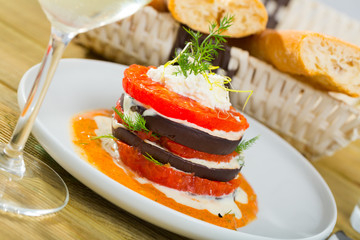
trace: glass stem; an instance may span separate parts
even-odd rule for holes
[[[22,151],[29,136],[33,125],[52,79],[58,64],[67,45],[75,35],[62,32],[52,27],[50,41],[48,47],[41,64],[37,75],[24,107],[21,113],[16,126],[9,142],[1,153],[0,164],[0,168],[11,173],[22,176],[25,171],[25,166],[22,155]]]

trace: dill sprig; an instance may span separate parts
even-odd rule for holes
[[[112,134],[106,134],[108,135],[95,136],[90,138],[90,140],[93,140],[105,138],[116,139]]]
[[[244,110],[253,92],[252,90],[236,90],[228,88],[224,85],[231,83],[231,78],[225,76],[223,83],[211,82],[209,76],[215,73],[210,71],[220,68],[217,66],[213,66],[211,63],[218,54],[218,50],[224,50],[223,44],[227,41],[222,33],[228,29],[233,24],[234,16],[227,15],[220,20],[219,26],[215,23],[210,23],[209,30],[210,34],[203,40],[201,39],[203,35],[199,32],[195,32],[189,29],[183,28],[192,38],[185,46],[180,53],[177,54],[175,58],[164,65],[164,69],[168,66],[177,63],[179,67],[179,70],[173,74],[181,74],[187,77],[190,73],[195,75],[200,74],[208,81],[212,89],[214,85],[230,92],[245,93],[249,94],[244,104],[243,109]]]
[[[245,164],[244,155],[242,154],[243,152],[244,151],[248,149],[258,140],[259,136],[255,136],[257,137],[254,137],[249,140],[242,140],[235,150],[239,155],[237,159],[237,160],[242,168]]]
[[[144,157],[148,160],[156,164],[156,165],[163,166],[164,164],[153,158],[150,154],[146,152],[146,155],[143,154]]]
[[[125,126],[128,130],[133,131],[140,131],[149,132],[149,129],[145,126],[146,124],[146,120],[139,114],[134,115],[136,116],[135,119],[133,119],[128,115],[124,114],[114,107],[113,108],[114,112],[122,119],[125,124]]]
[[[190,47],[184,49],[177,57],[177,62],[180,68],[179,73],[183,74],[186,78],[190,73],[197,74],[204,74],[208,71],[212,69],[211,61],[213,61],[218,54],[218,50],[224,50],[223,45],[226,41],[225,36],[220,34],[227,30],[231,25],[234,19],[234,16],[226,16],[221,19],[218,28],[216,23],[210,23],[209,30],[210,34],[202,41],[201,40],[202,34],[198,32],[195,32],[189,29],[184,28],[185,30],[192,38],[190,42]]]
[[[235,150],[238,153],[240,153],[248,149],[258,140],[259,136],[255,136],[257,137],[254,137],[249,140],[244,140],[240,142],[240,143]]]

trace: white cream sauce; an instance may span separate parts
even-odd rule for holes
[[[135,111],[133,111],[132,112],[131,107],[134,106],[133,99],[128,94],[124,94],[123,105],[123,109],[124,115],[128,116],[134,123],[137,119],[138,114],[139,115],[140,114]]]
[[[160,83],[170,90],[179,94],[190,98],[196,101],[205,106],[212,108],[216,108],[224,110],[229,110],[231,105],[229,98],[229,92],[225,89],[224,85],[225,77],[217,74],[208,74],[206,79],[202,74],[197,74],[189,73],[187,78],[183,74],[179,74],[179,66],[171,65],[164,67],[163,65],[155,69],[151,68],[147,73],[148,77],[155,81]]]
[[[118,147],[114,139],[110,138],[99,138],[101,139],[102,147],[107,153],[109,153],[113,160],[115,164],[121,168],[126,172],[128,171],[122,162],[118,151]],[[111,128],[113,123],[116,122],[117,124],[117,121],[112,118],[101,116],[95,116],[94,119],[98,127],[99,128],[95,130],[95,133],[98,137],[112,134],[112,130]],[[119,124],[119,128],[121,126],[120,125],[125,128],[123,125]]]
[[[95,133],[98,137],[107,135],[112,134],[112,118],[101,116],[96,116],[94,119],[98,127],[99,128],[95,130]],[[105,151],[109,153],[113,159],[118,159],[120,158],[116,142],[111,138],[101,138],[102,147]]]
[[[247,196],[241,188],[235,189],[234,193],[220,197],[206,196],[192,194],[187,192],[181,191],[163,186],[152,182],[144,178],[139,177],[135,179],[140,183],[145,184],[149,183],[151,184],[160,191],[164,193],[167,197],[172,199],[179,203],[196,209],[203,210],[207,210],[211,213],[218,216],[219,215],[224,216],[227,214],[234,214],[236,218],[240,219],[242,217],[242,213],[236,204],[234,200],[240,203],[247,203],[248,201]]]

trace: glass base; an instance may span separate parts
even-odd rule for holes
[[[23,157],[26,169],[22,176],[18,176],[0,169],[0,212],[9,212],[22,215],[33,216],[39,216],[56,212],[64,208],[69,200],[69,195],[68,190],[64,182],[59,175],[46,164],[34,157],[26,153],[23,153]],[[0,151],[3,151],[5,145],[0,143]]]
[[[360,199],[357,204],[355,206],[352,213],[350,218],[350,222],[354,230],[356,230],[359,234],[360,232]]]

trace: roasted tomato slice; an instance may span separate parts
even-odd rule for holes
[[[132,65],[124,71],[123,86],[125,92],[143,104],[149,106],[161,114],[168,117],[177,119],[184,120],[210,130],[235,131],[239,131],[247,129],[249,125],[245,117],[233,108],[228,111],[224,111],[217,109],[213,109],[202,105],[194,100],[176,93],[166,88],[161,84],[151,80],[147,75],[147,71],[151,68],[137,65]]]
[[[117,141],[120,156],[123,163],[140,176],[148,179],[149,180],[164,186],[182,191],[189,192],[194,194],[216,196],[220,196],[230,194],[240,185],[240,179],[234,179],[228,182],[219,182],[197,177],[191,174],[180,171],[166,165],[159,165],[147,159],[135,148],[128,145],[120,141]]]
[[[208,161],[219,162],[230,162],[230,160],[239,155],[236,151],[230,154],[225,155],[221,155],[211,154],[195,150],[175,142],[165,137],[161,137],[160,141],[162,146],[164,147],[171,152],[184,158],[194,158],[203,159]]]

